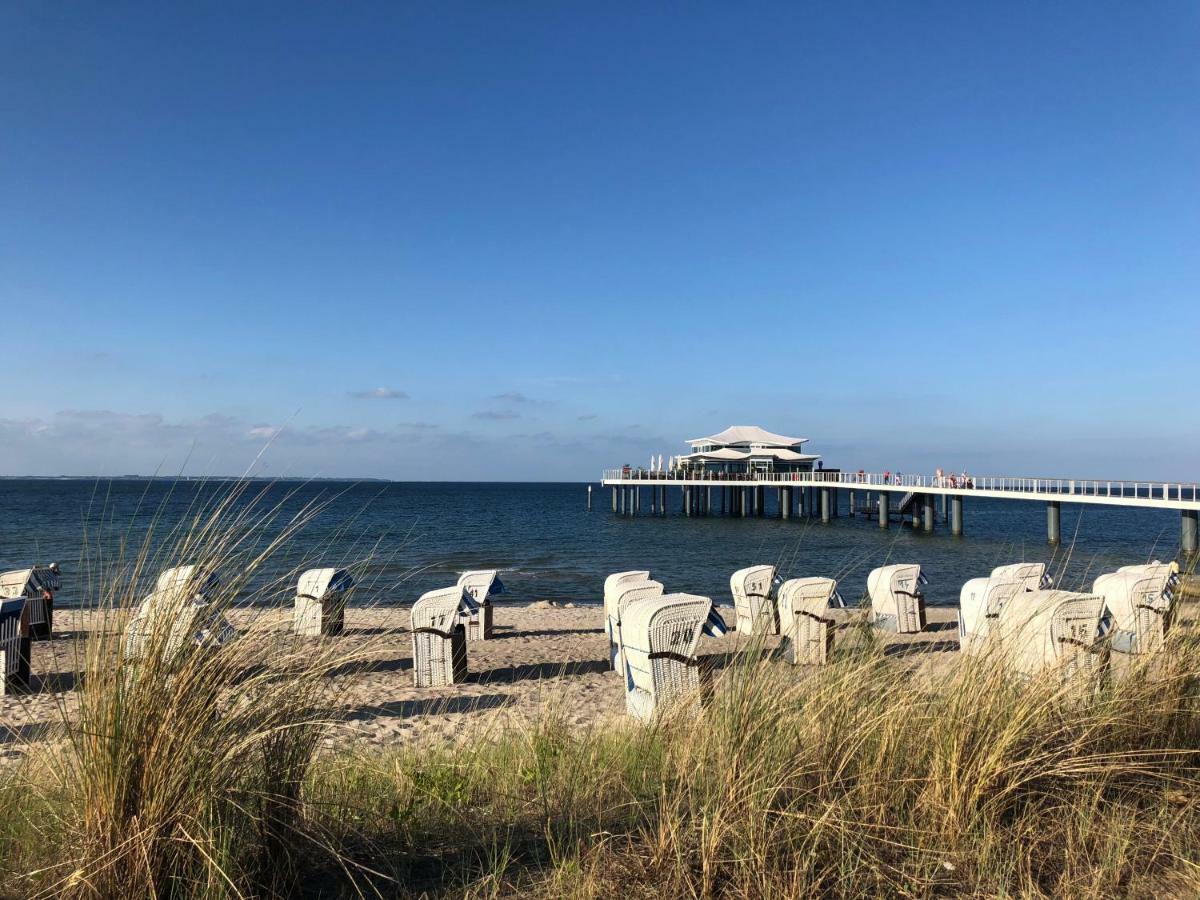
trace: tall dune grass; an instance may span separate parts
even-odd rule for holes
[[[91,575],[97,627],[80,644],[83,678],[75,705],[63,705],[60,733],[36,745],[0,779],[0,886],[9,896],[234,898],[303,896],[648,897],[956,896],[1101,897],[1200,894],[1200,647],[1193,624],[1175,628],[1163,653],[1125,678],[1091,693],[1065,689],[1052,678],[1017,684],[987,658],[963,658],[937,675],[889,655],[871,640],[843,640],[831,666],[800,670],[750,652],[719,673],[709,707],[664,717],[649,728],[625,721],[610,730],[575,731],[551,704],[532,724],[450,746],[336,752],[324,741],[339,718],[330,672],[350,661],[338,640],[301,640],[256,618],[240,641],[221,649],[130,663],[119,650],[127,613],[161,568],[193,561],[226,574],[218,607],[250,595],[266,606],[288,602],[296,571],[313,561],[288,558],[290,540],[321,508],[285,513],[232,490],[194,510],[187,525],[97,564]],[[295,564],[275,583],[255,576],[281,554]]]
[[[952,673],[920,683],[907,682],[894,661],[871,647],[845,655],[824,671],[801,674],[774,661],[739,664],[727,672],[705,716],[679,715],[646,729],[631,725],[611,733],[575,734],[551,714],[527,730],[461,749],[354,758],[318,768],[310,793],[345,846],[391,864],[388,873],[417,897],[422,891],[489,896],[851,897],[953,895],[1079,897],[1193,895],[1200,887],[1200,653],[1194,640],[1180,640],[1150,671],[1085,699],[1048,679],[1016,686],[992,663],[963,661]]]

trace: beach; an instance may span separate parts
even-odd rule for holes
[[[541,600],[525,604],[495,604],[495,637],[468,645],[469,673],[466,683],[436,688],[414,688],[408,608],[348,609],[344,634],[334,639],[337,654],[353,661],[335,668],[328,679],[330,704],[340,722],[332,727],[325,745],[330,748],[386,747],[424,742],[454,743],[525,723],[549,710],[580,732],[626,716],[623,682],[609,667],[602,608]],[[0,756],[20,756],[29,741],[51,734],[62,708],[72,709],[82,641],[100,619],[92,611],[64,610],[56,615],[56,638],[34,643],[32,691],[0,697]],[[917,635],[886,635],[886,650],[905,671],[930,671],[953,663],[958,646],[955,609],[930,609],[928,629]],[[263,643],[265,665],[269,665],[270,635],[291,642],[291,608],[232,611],[230,618],[238,628]],[[698,656],[710,666],[719,684],[720,672],[748,647],[752,639],[733,631],[721,638],[702,637]],[[856,639],[850,624],[860,611],[832,610],[840,626],[837,640],[844,642]],[[762,652],[777,648],[779,637],[768,637],[755,646]],[[733,608],[719,607],[726,622],[733,623]]]

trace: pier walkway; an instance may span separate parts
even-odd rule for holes
[[[936,497],[942,497],[943,518],[950,520],[952,533],[962,534],[963,499],[967,497],[1046,502],[1048,540],[1056,544],[1060,538],[1060,509],[1063,502],[1175,510],[1181,511],[1181,547],[1187,554],[1199,551],[1200,485],[1194,483],[1047,478],[1008,476],[947,476],[830,471],[775,473],[693,473],[616,469],[603,472],[602,484],[612,489],[613,510],[632,515],[641,511],[641,488],[650,488],[650,511],[665,515],[668,487],[679,487],[684,515],[703,515],[714,511],[714,490],[719,493],[719,509],[733,515],[764,515],[764,489],[777,489],[780,517],[820,514],[823,522],[838,514],[840,492],[848,491],[851,515],[860,508],[857,495],[863,493],[867,508],[878,511],[881,528],[890,523],[893,496],[913,512],[914,525],[923,524],[926,530],[934,530]]]

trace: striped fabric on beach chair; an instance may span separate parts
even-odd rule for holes
[[[615,589],[611,606],[609,612],[610,618],[606,620],[606,630],[610,636],[610,662],[614,671],[622,673],[626,670],[622,647],[622,617],[631,604],[639,601],[663,596],[665,589],[660,582],[644,580],[623,582]]]
[[[355,585],[354,579],[345,569],[331,568],[310,569],[301,575],[298,581],[294,607],[294,630],[296,634],[307,636],[336,636],[344,631],[345,608],[350,592]]]
[[[0,680],[0,694],[8,694],[28,687],[30,682],[30,641],[27,624],[29,611],[25,599],[18,597],[0,600]]]
[[[54,594],[61,588],[60,570],[57,563],[52,563],[48,566],[35,566],[30,568],[0,573],[0,598],[24,598],[29,609],[27,637],[34,640],[51,638],[53,631]]]
[[[1078,680],[1085,684],[1104,672],[1107,665],[1107,643],[1101,640],[1101,621],[1104,611],[1104,598],[1098,594],[1079,593],[1060,590],[1037,590],[1023,595],[1018,602],[1010,603],[1003,607],[992,625],[994,640],[998,641],[1006,663],[1016,675],[1030,678],[1047,671],[1054,671],[1063,681]]]
[[[489,597],[504,593],[505,587],[496,570],[474,570],[462,573],[458,580],[457,585],[465,590],[475,601],[478,608],[466,625],[466,636],[468,640],[489,640],[493,634],[493,608]]]
[[[960,591],[959,632],[960,650],[967,653],[979,653],[986,647],[991,625],[1005,605],[1021,595],[1049,587],[1051,581],[1042,563],[1020,563],[995,567],[989,577],[969,579]]]
[[[726,625],[708,597],[678,593],[641,600],[630,605],[623,615],[622,630],[625,662],[627,713],[643,721],[650,721],[658,710],[674,709],[686,704],[699,704],[701,698],[698,662],[695,655],[702,632],[718,637],[726,633]]]
[[[421,688],[456,684],[466,679],[467,670],[466,624],[478,613],[479,605],[462,587],[456,586],[424,593],[413,605],[411,616],[412,645],[415,686]]]
[[[925,598],[919,587],[928,583],[917,564],[897,564],[877,568],[868,575],[867,585],[871,606],[870,621],[883,630],[904,634],[921,632],[926,624]]]
[[[1179,579],[1179,563],[1163,563],[1155,562],[1147,565],[1122,567],[1118,572],[1101,575],[1094,581],[1092,592],[1103,597],[1106,611],[1111,621],[1109,641],[1112,652],[1133,656],[1152,653],[1163,647],[1174,609],[1174,591]]]
[[[157,580],[155,590],[143,600],[126,629],[124,648],[125,658],[133,660],[146,659],[151,653],[172,662],[188,647],[215,649],[235,639],[238,633],[225,616],[223,610],[212,602],[220,583],[217,576],[194,565],[166,569]]]
[[[832,600],[840,606],[845,605],[837,591],[837,580],[820,577],[806,577],[785,581],[778,590],[780,627],[782,636],[781,649],[785,659],[792,664],[826,664],[832,651],[836,623],[825,617]]]
[[[775,567],[770,565],[757,565],[738,570],[731,576],[730,585],[735,611],[735,626],[738,633],[746,635],[773,635],[781,633],[775,592],[776,582]]]

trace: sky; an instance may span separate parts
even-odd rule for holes
[[[591,480],[603,469],[687,450],[683,442],[741,423],[808,438],[830,468],[1200,481],[1200,421],[1196,400],[1200,299],[1200,7],[1193,3],[803,3],[69,4],[16,0],[0,5],[0,293],[7,352],[0,368],[0,474],[239,474],[450,480]]]

